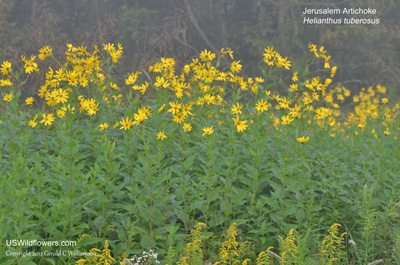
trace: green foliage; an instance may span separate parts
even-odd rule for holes
[[[299,82],[299,90],[281,96],[261,81],[243,80],[239,82],[215,80],[205,83],[203,75],[192,73],[186,78],[191,87],[185,97],[177,97],[178,91],[156,85],[162,78],[171,83],[177,78],[171,65],[154,74],[152,82],[144,93],[130,91],[142,88],[129,80],[135,74],[129,74],[121,88],[115,88],[111,68],[122,53],[122,46],[104,45],[99,65],[90,65],[88,73],[82,70],[80,62],[93,60],[93,54],[83,52],[84,48],[69,47],[71,63],[59,68],[68,72],[69,78],[55,77],[60,87],[50,92],[37,110],[20,101],[20,78],[12,73],[7,77],[16,84],[6,86],[1,99],[0,150],[0,263],[5,264],[72,264],[81,260],[81,264],[122,262],[124,258],[137,257],[144,251],[154,250],[163,264],[200,264],[207,260],[224,264],[274,264],[270,248],[279,249],[280,264],[362,264],[381,258],[389,262],[398,262],[399,234],[399,151],[394,148],[398,140],[398,106],[387,107],[382,86],[364,91],[356,96],[361,102],[348,117],[337,115],[343,125],[337,125],[328,95],[348,94],[344,88],[329,89],[315,73],[306,73]],[[194,114],[184,118],[193,125],[193,130],[185,129],[171,114],[172,104],[192,104]],[[7,243],[12,240],[75,241],[75,246],[24,246]],[[281,80],[287,74],[281,64],[283,59],[276,52],[271,68],[266,78]],[[72,255],[51,256],[47,255],[10,257],[7,253],[24,251],[46,252],[75,251]],[[79,78],[89,76],[89,86],[73,85],[73,72],[80,72]],[[257,111],[255,106],[262,98],[269,102],[268,111]],[[311,89],[319,91],[321,99],[307,103]],[[46,114],[58,114],[57,120],[45,124]],[[293,114],[294,104],[303,104],[300,116]],[[78,253],[95,253],[91,259],[78,257]],[[243,104],[240,115],[229,109]],[[68,102],[61,102],[62,91],[67,91]],[[240,133],[236,118],[246,125]],[[286,87],[287,77],[285,81],[276,81],[276,86]],[[105,123],[117,127],[103,129]],[[209,86],[213,81],[219,92]],[[40,121],[34,127],[30,121]],[[51,104],[53,98],[61,101]],[[211,70],[213,63],[206,61]],[[284,123],[284,117],[292,120]]]

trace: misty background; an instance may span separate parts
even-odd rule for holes
[[[8,60],[13,63],[14,70],[22,67],[21,54],[28,56],[32,54],[37,55],[40,48],[46,45],[52,47],[55,58],[62,58],[68,43],[78,46],[85,45],[90,51],[93,45],[98,45],[101,49],[103,43],[121,43],[124,49],[124,54],[119,66],[121,75],[149,66],[161,57],[175,57],[178,69],[205,49],[218,53],[222,48],[229,47],[234,51],[235,60],[241,60],[243,76],[257,76],[266,66],[262,59],[265,47],[272,46],[282,55],[292,61],[293,70],[303,71],[309,42],[325,47],[327,54],[332,56],[330,63],[339,67],[333,85],[342,85],[354,92],[358,92],[361,88],[381,84],[386,86],[392,96],[397,94],[400,78],[400,3],[396,0],[326,0],[322,1],[308,0],[141,0],[0,0],[0,48],[1,61]],[[303,11],[305,7],[310,8],[373,8],[377,10],[377,15],[340,15],[341,19],[345,17],[364,18],[378,18],[380,23],[376,25],[311,25],[303,24]],[[316,17],[325,18],[331,15],[312,15]],[[42,62],[37,59],[40,68]],[[229,64],[228,58],[223,63]]]

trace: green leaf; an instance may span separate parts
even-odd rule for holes
[[[77,245],[80,246],[89,246],[93,247],[98,243],[102,241],[102,239],[95,237],[94,237],[89,236],[85,237],[81,240],[79,241]]]
[[[184,167],[186,170],[192,167],[194,160],[196,157],[195,153],[194,155],[192,155],[185,160],[184,163]]]
[[[175,210],[174,211],[178,218],[179,219],[184,223],[186,223],[186,216],[184,211],[180,209],[175,208]]]
[[[149,249],[150,247],[150,237],[148,235],[144,235],[146,236],[143,236],[140,242],[141,247],[144,249]]]
[[[45,260],[53,265],[55,265],[56,264],[54,260],[55,259],[47,258]]]
[[[146,208],[142,206],[140,206],[138,207],[139,211],[139,212],[144,219],[149,220],[150,220],[150,212],[149,208]]]

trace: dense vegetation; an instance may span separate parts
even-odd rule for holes
[[[70,264],[76,262],[80,264],[111,264],[113,255],[118,261],[153,249],[163,264],[199,264],[207,260],[224,264],[273,264],[272,258],[264,250],[278,249],[280,264],[364,264],[382,257],[387,264],[399,262],[399,153],[395,147],[399,132],[398,116],[399,104],[391,104],[382,85],[367,88],[352,97],[349,89],[331,85],[337,69],[331,62],[326,50],[310,43],[303,72],[292,71],[289,59],[283,57],[272,47],[267,47],[263,56],[263,76],[243,78],[240,73],[242,66],[229,47],[222,49],[220,56],[205,50],[181,71],[176,71],[174,58],[162,58],[146,70],[126,74],[123,83],[118,82],[113,70],[123,53],[122,45],[107,44],[100,48],[75,47],[69,43],[63,58],[55,58],[50,47],[43,47],[38,54],[39,61],[58,63],[59,67],[38,69],[36,56],[22,57],[25,66],[16,70],[8,60],[2,63],[1,138],[1,186],[0,207],[2,264]],[[10,257],[10,253],[23,253],[27,251],[58,253],[60,246],[13,246],[3,240],[59,241],[68,240],[77,241],[77,246],[60,249],[74,251],[72,255],[31,255]],[[41,72],[46,72],[36,99],[32,97],[21,100],[21,92],[30,79]],[[341,112],[341,107],[348,99],[355,103],[354,110],[347,114]],[[233,60],[229,67],[220,66],[223,56]],[[89,252],[98,254],[84,258],[75,253]],[[322,70],[309,71],[316,64],[323,64]],[[99,249],[107,239],[102,255]]]
[[[40,0],[2,0],[0,7],[0,212],[0,264],[7,264],[302,264],[400,264],[400,207],[399,152],[396,148],[399,136],[399,116],[398,89],[400,72],[398,47],[400,6],[395,0],[309,1],[305,4],[296,0],[210,0],[188,1],[84,0],[80,1]],[[302,12],[306,8],[376,8],[380,24],[375,25],[305,25]]]

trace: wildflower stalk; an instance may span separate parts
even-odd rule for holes
[[[281,190],[282,196],[281,194],[280,211],[280,215],[281,219],[280,228],[281,234],[283,234],[283,223],[284,215],[283,217],[284,211],[284,200],[285,194],[284,196],[285,188],[285,179],[286,169],[286,165],[284,168],[283,176],[281,180]]]
[[[127,144],[128,161],[128,173],[129,179],[131,179],[132,173],[131,158],[131,152],[129,151],[130,149],[130,145],[131,135],[128,135]]]
[[[211,173],[212,163],[212,140],[210,136],[208,140],[209,140],[207,149],[208,165],[207,164],[208,172],[208,178],[207,199],[206,209],[205,218],[206,223],[208,223],[209,214],[210,202],[211,189],[212,179],[212,171]]]
[[[360,260],[362,260],[358,251],[357,245],[355,241],[353,239],[350,233],[349,234],[350,240],[348,241],[349,245],[353,246],[353,247],[355,251],[355,256],[358,258],[356,259],[360,262],[359,263],[363,262]],[[346,224],[345,223],[345,227],[347,231],[349,230]]]
[[[189,217],[187,200],[186,185],[185,166],[184,165],[185,157],[183,149],[182,137],[180,137],[179,144],[180,149],[179,150],[181,158],[182,177],[182,190],[183,194],[185,218],[185,222],[184,227],[185,225],[185,232],[187,236],[189,232],[188,226],[188,223]]]
[[[112,160],[113,160],[112,156],[113,150],[112,148],[113,146],[110,140],[107,139],[107,135],[105,135],[104,140],[104,146],[107,148],[104,148],[104,156],[107,162],[107,166],[105,169],[107,176],[107,180],[105,184],[105,191],[104,202],[102,212],[102,219],[101,226],[106,220],[106,207],[107,203],[109,200],[109,191],[111,180],[111,174],[112,166],[108,166],[108,165],[112,165]],[[104,231],[105,232],[106,228]]]
[[[10,129],[8,129],[10,133],[12,136],[12,143],[15,145],[13,146],[17,146],[16,131],[17,133],[17,126],[15,125],[11,122],[12,126],[8,127]],[[15,119],[16,122],[17,120],[18,116],[18,110],[16,105],[14,108],[12,103],[11,105],[12,109],[13,107],[13,112]],[[13,149],[13,154],[12,152],[13,160],[14,161],[16,161],[16,159],[18,151],[17,149]],[[11,117],[11,113],[10,115],[7,115],[9,119],[13,119]],[[13,103],[15,102],[11,102]]]
[[[148,141],[146,138],[145,127],[146,126],[142,125],[142,133],[141,137],[144,144],[144,148],[146,157],[145,158],[148,165],[149,170],[146,175],[146,180],[149,184],[150,191],[149,198],[149,221],[148,219],[149,225],[149,248],[151,249],[152,245],[153,223],[152,213],[153,215],[153,183],[152,178],[153,178],[152,174],[153,174],[152,162],[150,156],[150,147]]]
[[[362,203],[364,207],[365,211],[364,224],[364,235],[365,244],[364,249],[365,263],[368,263],[369,258],[370,254],[370,250],[375,248],[374,232],[376,228],[376,216],[377,212],[372,209],[373,205],[372,201],[375,193],[373,186],[372,185],[368,193],[368,188],[367,183],[364,187],[362,195]]]
[[[45,128],[45,135],[44,133],[45,139],[46,149],[46,153],[49,154],[48,142],[47,137],[47,132],[48,128],[46,126]]]
[[[301,153],[303,166],[302,169],[302,182],[301,197],[301,201],[300,199],[301,206],[300,210],[299,219],[300,225],[302,222],[302,214],[304,210],[304,195],[305,191],[306,177],[306,171],[305,154],[305,150],[303,149]]]
[[[162,172],[163,166],[162,167],[163,151],[163,145],[157,143],[158,156],[157,158],[158,174],[158,178],[163,178]],[[163,204],[162,208],[163,220],[163,226],[166,226],[167,224],[167,211],[166,207],[168,203],[168,201],[165,201]],[[163,195],[165,192],[165,196],[168,197],[169,191],[169,180],[167,177],[166,182],[167,182],[165,186],[162,187],[163,193],[162,191]]]
[[[281,178],[281,192],[280,211],[281,222],[280,226],[281,234],[283,234],[284,213],[284,204],[285,196],[286,178],[286,171],[288,155],[289,145],[288,132],[286,129],[286,135],[285,133],[286,139],[285,138],[286,146],[286,155],[284,163],[283,170]]]
[[[233,148],[235,144],[234,139],[234,128],[232,127],[229,141],[228,150],[229,160],[226,171],[225,193],[224,195],[225,199],[224,224],[224,228],[228,227],[227,226],[227,219],[229,211],[228,209],[230,204],[229,205],[230,197],[229,193],[230,189],[230,179],[231,169],[233,165]]]
[[[353,155],[354,149],[354,130],[351,134],[351,163],[350,167],[352,171],[353,170],[354,158],[354,153]]]
[[[72,231],[73,225],[72,219],[73,203],[72,203],[74,195],[73,192],[73,187],[72,178],[73,180],[72,174],[73,174],[72,170],[73,156],[72,147],[70,144],[70,169],[69,167],[70,175],[69,181],[70,199],[70,231]],[[70,143],[72,142],[73,138],[73,127],[72,120],[70,117]]]
[[[379,182],[381,175],[382,169],[382,165],[383,161],[385,161],[384,157],[385,151],[384,147],[386,140],[389,137],[385,135],[379,146],[379,148],[377,151],[377,155],[381,158],[379,159],[378,160],[378,166],[377,177],[375,183],[376,181],[376,190],[379,190]],[[377,196],[373,196],[375,197],[375,200],[377,200]]]
[[[59,66],[61,69],[63,67],[61,63],[55,58],[53,54],[50,55],[50,56]]]
[[[251,206],[252,210],[255,205],[256,201],[257,192],[259,189],[259,182],[258,180],[259,174],[258,170],[260,162],[259,155],[260,138],[261,138],[259,134],[260,132],[259,128],[257,128],[258,126],[258,122],[255,126],[255,133],[256,143],[256,149],[253,156],[253,160],[255,172],[252,175],[252,182],[253,180],[252,187],[252,191]],[[252,143],[249,143],[249,147],[250,145]]]

